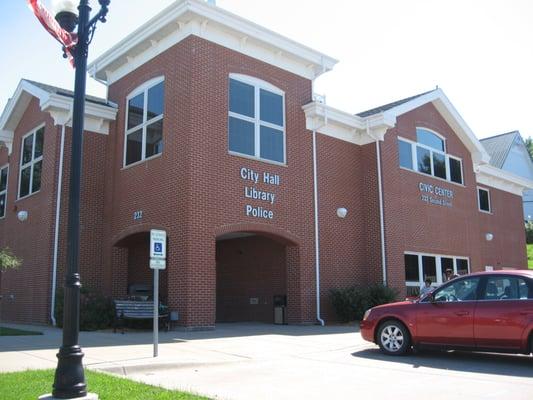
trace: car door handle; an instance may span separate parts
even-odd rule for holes
[[[458,316],[464,316],[469,315],[469,312],[467,311],[458,311],[454,313]]]

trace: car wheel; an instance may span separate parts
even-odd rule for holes
[[[379,346],[382,352],[389,355],[404,355],[410,346],[410,342],[411,342],[409,333],[406,327],[401,322],[394,320],[388,320],[381,324],[378,331],[377,340]]]

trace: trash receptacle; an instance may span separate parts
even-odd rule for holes
[[[275,295],[273,299],[274,311],[274,324],[286,324],[286,295]]]

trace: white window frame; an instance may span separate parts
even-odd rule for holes
[[[146,151],[146,144],[147,126],[152,124],[164,118],[164,112],[161,114],[147,121],[148,101],[148,90],[165,80],[165,76],[160,76],[147,81],[132,91],[126,98],[125,130],[123,156],[123,168],[127,168],[141,163],[148,160],[161,156],[162,152],[153,155],[149,157],[145,157]],[[128,134],[129,135],[141,129],[142,131],[141,159],[126,165],[127,145]],[[129,111],[129,101],[143,92],[144,93],[143,102],[143,122],[140,124],[128,129]],[[165,108],[165,100],[163,97],[163,108]],[[164,144],[164,129],[163,131],[163,146]]]
[[[477,187],[477,192],[478,206],[478,210],[481,212],[488,214],[492,214],[492,206],[491,201],[490,190],[486,188],[478,186]],[[487,192],[488,200],[489,211],[485,210],[481,209],[481,203],[480,194],[480,190]]]
[[[39,162],[43,160],[44,152],[44,136],[45,132],[43,132],[43,150],[41,156],[35,159],[35,147],[36,133],[42,128],[46,128],[44,123],[33,129],[22,137],[21,142],[18,185],[17,196],[18,200],[26,198],[36,193],[40,192],[42,185],[42,174],[44,169],[42,165],[41,169],[41,185],[38,191],[33,192],[33,179],[34,165]],[[30,180],[29,193],[24,196],[20,196],[21,183],[22,179],[22,171],[29,167],[30,169]],[[25,139],[32,135],[34,135],[32,143],[32,159],[27,163],[22,165],[23,159],[24,143]]]
[[[436,266],[437,282],[432,282],[432,286],[436,287],[444,283],[442,279],[445,271],[442,271],[442,267],[441,258],[448,258],[453,259],[453,273],[458,275],[457,262],[459,260],[466,260],[468,265],[468,274],[471,270],[471,265],[469,257],[437,254],[425,253],[408,251],[404,251],[404,255],[413,255],[418,257],[418,264],[419,282],[411,281],[405,281],[406,287],[415,287],[419,288],[424,282],[423,269],[422,256],[433,257],[435,258]],[[405,274],[405,262],[404,264],[404,276]]]
[[[5,193],[4,213],[4,215],[0,215],[0,219],[4,219],[6,214],[7,206],[7,199],[9,180],[9,164],[6,164],[1,167],[0,168],[0,178],[1,176],[1,172],[5,169],[7,169],[6,176],[6,187],[4,190],[0,191],[0,196]]]
[[[229,78],[249,85],[254,87],[254,118],[230,111],[229,108],[229,79],[228,82],[228,127],[227,131],[229,139],[229,117],[231,117],[252,123],[254,124],[254,155],[250,155],[230,150],[228,138],[228,152],[229,154],[273,164],[280,165],[286,165],[287,161],[286,152],[286,125],[285,92],[269,83],[260,79],[246,75],[230,73]],[[280,131],[283,133],[283,162],[262,158],[260,156],[260,127],[263,126]],[[261,88],[282,97],[283,126],[278,125],[260,120],[260,92]]]
[[[399,168],[413,172],[414,172],[423,176],[430,177],[453,184],[461,186],[464,186],[463,161],[460,157],[453,156],[445,152],[440,151],[428,146],[400,136],[398,136],[396,140],[402,141],[411,145],[412,169],[400,165]],[[420,147],[430,152],[430,166],[431,174],[427,174],[418,170],[418,164],[417,147]],[[434,170],[433,152],[443,155],[445,157],[446,179],[434,175]],[[454,159],[460,162],[461,174],[461,183],[456,182],[451,180],[450,159]]]

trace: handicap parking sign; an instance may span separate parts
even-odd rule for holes
[[[151,230],[150,241],[150,258],[166,259],[166,232],[161,230]]]
[[[154,252],[157,253],[162,253],[162,243],[160,242],[155,242],[154,245]]]

